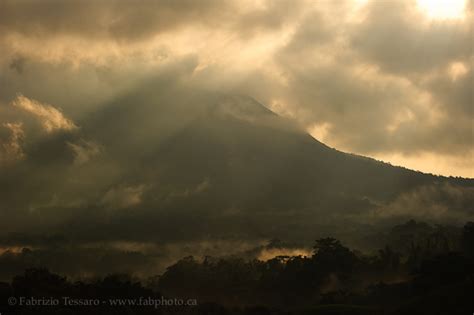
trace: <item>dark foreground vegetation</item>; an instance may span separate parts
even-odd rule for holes
[[[111,275],[100,279],[76,282],[42,269],[30,269],[12,279],[11,283],[0,283],[1,314],[221,314],[450,314],[472,314],[474,310],[474,223],[470,222],[457,234],[444,227],[427,228],[426,224],[412,221],[394,228],[401,230],[399,239],[374,254],[365,254],[349,249],[335,238],[323,238],[315,241],[313,256],[279,256],[267,261],[249,260],[235,257],[198,259],[187,257],[170,266],[164,274],[141,282],[125,275]],[[279,241],[273,241],[272,246],[279,246]]]

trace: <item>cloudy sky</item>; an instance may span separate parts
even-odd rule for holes
[[[371,157],[430,173],[474,178],[473,115],[473,0],[426,1],[384,0],[285,1],[247,0],[156,1],[74,0],[0,0],[0,279],[39,262],[61,272],[74,274],[130,270],[156,272],[183,256],[247,252],[275,237],[302,242],[320,235],[333,235],[338,228],[349,237],[367,229],[366,224],[409,218],[463,224],[474,217],[472,180],[450,179],[428,176],[334,152],[301,133],[302,129],[334,149]],[[267,109],[287,118],[282,120]]]
[[[472,0],[430,1],[381,0],[291,1],[240,0],[164,1],[18,1],[0,0],[0,163],[5,165],[27,157],[21,144],[57,130],[73,130],[81,127],[78,122],[97,110],[104,104],[159,73],[165,81],[178,80],[199,89],[248,95],[281,115],[290,117],[322,142],[341,150],[368,156],[430,173],[468,177],[474,177],[473,118],[473,68],[474,64],[472,22],[474,5]],[[82,164],[102,150],[98,144],[84,139],[68,144],[76,155],[75,163]],[[28,126],[32,120],[40,123],[36,131]],[[127,191],[132,195],[140,193],[140,186]]]

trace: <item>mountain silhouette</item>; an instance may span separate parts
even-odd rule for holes
[[[451,187],[470,190],[474,185],[472,179],[448,178],[414,171],[361,156],[341,152],[318,141],[291,121],[276,114],[252,98],[242,95],[215,94],[204,92],[185,93],[171,86],[157,90],[151,87],[119,98],[104,107],[101,112],[84,120],[83,130],[107,148],[107,154],[114,157],[125,171],[121,176],[122,182],[143,183],[150,189],[139,207],[158,213],[159,220],[137,221],[145,232],[156,233],[157,229],[172,233],[169,222],[176,220],[187,226],[185,231],[196,237],[202,236],[243,235],[305,237],[318,225],[335,225],[368,216],[372,211],[422,187]],[[194,226],[197,219],[202,223],[201,227]],[[451,201],[447,199],[440,202],[449,205]],[[155,228],[145,227],[152,222]],[[457,211],[470,211],[464,208]]]

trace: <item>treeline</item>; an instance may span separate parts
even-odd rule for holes
[[[5,302],[0,310],[2,314],[207,314],[416,314],[471,314],[474,310],[474,224],[469,221],[458,234],[449,232],[445,227],[429,227],[425,224],[412,221],[393,228],[399,237],[394,243],[372,254],[366,254],[350,249],[334,238],[321,238],[314,243],[312,256],[279,256],[267,261],[247,260],[237,257],[197,259],[193,257],[187,257],[170,266],[162,275],[153,277],[144,282],[135,281],[126,275],[112,275],[104,278],[86,282],[74,282],[43,269],[28,269],[24,274],[14,277],[11,283],[0,284],[1,299]],[[81,299],[93,299],[134,298],[197,300],[197,306],[168,306],[132,305],[112,306],[106,303],[95,306],[8,306],[6,302],[12,296],[18,299],[22,297],[69,297]],[[278,242],[272,242],[273,246],[278,246]]]
[[[418,314],[439,313],[439,309],[447,308],[445,313],[454,314],[456,309],[474,311],[474,289],[473,285],[474,265],[474,223],[467,223],[458,235],[450,229],[440,226],[432,227],[424,223],[410,221],[405,224],[394,227],[391,236],[397,235],[399,239],[391,239],[394,245],[383,248],[373,255],[369,255],[349,249],[334,238],[322,238],[315,242],[312,256],[279,256],[267,261],[252,260],[248,261],[238,258],[215,259],[210,257],[200,260],[190,257],[185,258],[168,268],[166,272],[155,280],[155,287],[174,296],[196,297],[201,301],[211,301],[228,306],[251,305],[264,305],[270,308],[289,311],[308,310],[325,304],[324,311],[328,310],[326,305],[332,305],[336,309],[342,305],[352,306],[359,311],[361,306],[372,308],[374,312],[405,313],[410,310]],[[348,313],[349,309],[344,309],[343,313]],[[447,306],[452,302],[452,309]]]

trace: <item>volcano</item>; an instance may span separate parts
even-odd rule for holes
[[[272,237],[276,235],[296,239],[309,237],[322,226],[337,226],[344,222],[370,223],[373,213],[378,219],[384,208],[428,189],[433,196],[425,196],[427,207],[438,206],[446,208],[448,213],[469,215],[474,181],[469,179],[441,177],[410,170],[365,157],[342,152],[327,146],[311,136],[291,121],[276,114],[252,98],[242,95],[217,95],[201,92],[185,93],[171,89],[156,90],[149,88],[147,93],[126,95],[103,107],[102,112],[86,119],[82,125],[86,136],[101,144],[120,171],[114,182],[143,188],[139,202],[129,205],[136,210],[121,213],[113,218],[129,224],[135,236],[146,238],[217,237]],[[453,202],[445,192],[459,188],[467,201]],[[429,218],[429,209],[420,209]],[[434,213],[432,219],[444,220]],[[407,208],[403,216],[411,216]],[[175,222],[180,222],[178,230],[174,227]],[[98,188],[104,190],[112,184]]]

